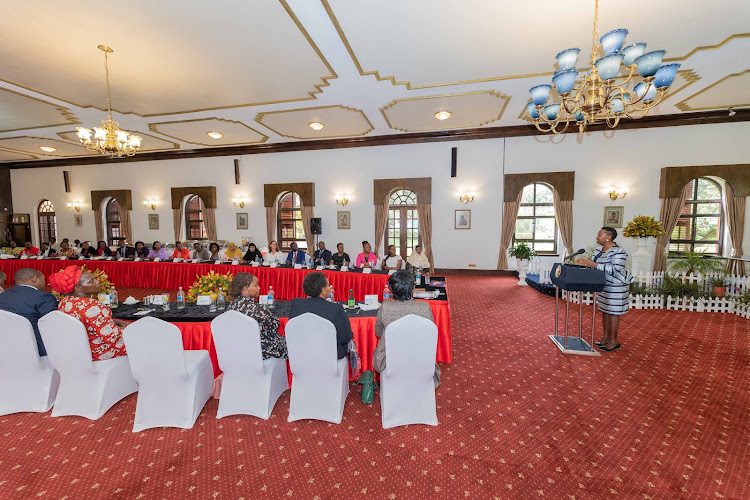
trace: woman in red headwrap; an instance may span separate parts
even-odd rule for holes
[[[66,294],[60,301],[59,310],[81,321],[87,331],[93,361],[104,360],[127,354],[125,348],[122,332],[127,323],[121,320],[113,319],[111,309],[90,296],[98,294],[101,289],[101,284],[89,271],[83,271],[77,266],[70,266],[65,269],[50,276],[49,281],[53,289],[61,294]]]

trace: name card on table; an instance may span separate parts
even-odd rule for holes
[[[366,268],[368,267],[364,268],[363,269],[363,274],[371,274],[372,270],[372,268]]]
[[[134,258],[134,262],[139,262],[143,260],[139,257],[135,257],[137,258]]]
[[[67,260],[68,257],[66,256],[62,256],[61,255],[60,260]]]
[[[325,266],[324,266],[320,265],[322,266],[318,266],[317,265],[316,270],[321,271],[319,270],[324,270],[325,268]]]
[[[389,276],[394,274],[396,271],[395,269],[391,269],[388,274]]]
[[[239,261],[236,259],[234,259],[231,264],[231,265],[235,266],[239,265]]]
[[[192,263],[198,263],[199,261],[199,259],[192,259]]]
[[[182,260],[179,258],[174,258],[173,261],[174,263],[178,263]]]
[[[275,262],[271,263],[270,267],[273,268],[277,268],[278,266],[279,265]]]
[[[78,260],[85,260],[85,257],[84,256],[80,256],[79,255]]]
[[[366,305],[370,305],[377,304],[378,302],[378,295],[365,295],[365,303]]]
[[[154,295],[152,298],[152,302],[150,302],[154,305],[164,305],[163,295]]]
[[[216,265],[218,265],[222,262],[219,260],[215,260],[214,263]]]
[[[268,303],[268,299],[267,295],[263,295],[259,296],[259,304],[263,305],[267,305]]]
[[[348,270],[348,268],[344,266],[343,265],[340,269],[341,272],[347,272]]]
[[[28,259],[28,255],[23,255],[19,258],[23,260]]]
[[[108,256],[106,260],[110,261],[113,260],[113,257],[110,256],[109,258]]]
[[[154,262],[160,262],[161,260],[161,259],[157,257],[157,258],[154,259]]]
[[[123,260],[125,259],[121,257],[117,259],[119,263],[120,262],[125,261]]]
[[[259,263],[254,261],[254,262],[251,263],[251,266],[254,267],[259,267]]]
[[[294,269],[302,269],[302,265],[300,264],[294,264]]]
[[[198,295],[196,301],[196,305],[210,305],[211,301],[211,299],[209,295]]]

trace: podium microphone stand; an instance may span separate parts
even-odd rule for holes
[[[603,290],[606,283],[606,277],[603,271],[593,268],[571,264],[557,263],[553,265],[550,277],[555,287],[555,333],[548,336],[558,348],[565,354],[574,354],[594,356],[601,356],[598,352],[594,350],[593,344],[596,314],[596,293]],[[560,333],[559,316],[560,289],[570,292],[579,291],[578,303],[579,307],[578,336],[568,336],[568,329],[570,310],[570,299],[566,300],[564,324],[564,331]],[[593,292],[593,307],[591,327],[591,343],[586,342],[583,338],[583,292]]]

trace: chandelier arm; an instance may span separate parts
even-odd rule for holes
[[[627,67],[629,70],[629,74],[626,78],[626,79],[621,82],[620,82],[619,86],[623,86],[630,81],[633,77],[635,73],[635,70],[637,66],[633,64]]]
[[[558,134],[564,133],[567,129],[570,123],[570,121],[569,117],[567,118],[565,122],[565,126],[561,130],[557,131],[557,125],[559,124],[559,120],[558,122],[552,130],[553,133],[557,135]]]

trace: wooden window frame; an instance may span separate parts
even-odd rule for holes
[[[532,238],[517,238],[515,232],[515,226],[514,231],[513,243],[522,242],[529,244],[533,249],[536,243],[553,243],[553,250],[549,251],[535,251],[539,256],[553,256],[557,255],[558,248],[557,243],[559,237],[558,232],[558,228],[554,208],[554,201],[547,203],[536,203],[537,186],[541,185],[552,191],[554,197],[554,188],[546,183],[540,182],[534,182],[522,188],[522,191],[529,185],[533,186],[533,203],[521,203],[519,207],[519,215],[521,207],[532,207],[532,215],[528,216],[518,215],[516,219],[516,225],[518,220],[531,220],[532,226]],[[554,240],[536,239],[536,219],[552,219],[554,224]],[[553,207],[553,215],[536,215],[537,207],[548,206]]]

